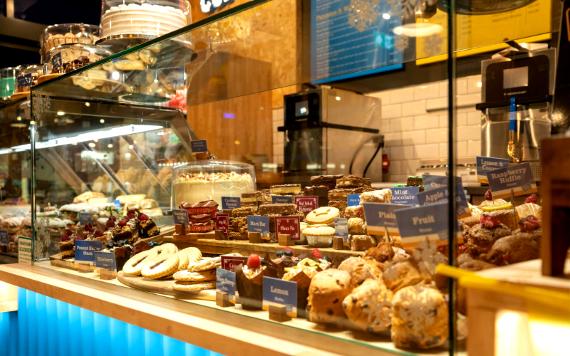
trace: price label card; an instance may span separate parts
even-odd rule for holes
[[[99,251],[103,248],[101,241],[95,240],[89,240],[91,241],[83,240],[76,240],[75,243],[75,260],[78,261],[91,262],[95,262],[95,257],[94,252]]]
[[[419,204],[422,205],[428,205],[438,203],[447,203],[449,196],[449,191],[446,186],[444,187],[437,188],[422,192],[417,195]],[[468,207],[467,199],[464,190],[462,186],[458,188],[458,193],[456,196],[457,210],[457,214],[461,215],[465,212]]]
[[[270,221],[268,216],[262,216],[252,215],[247,217],[248,227],[248,231],[251,232],[258,232],[263,234],[267,234],[270,233]]]
[[[418,200],[417,195],[419,192],[419,187],[413,186],[408,187],[391,188],[392,194],[392,203],[394,204],[409,205],[413,206],[418,204]]]
[[[90,213],[86,212],[80,212],[78,215],[79,224],[84,225],[92,224],[92,216]]]
[[[20,236],[18,238],[18,263],[31,265],[32,263],[32,242],[31,238]]]
[[[94,251],[95,265],[97,268],[101,268],[106,269],[112,271],[116,271],[116,261],[114,253],[110,252]]]
[[[356,206],[360,205],[360,194],[349,194],[347,197],[347,206]]]
[[[346,218],[335,218],[334,222],[335,224],[335,236],[343,237],[344,239],[348,238],[348,228],[347,223],[348,225],[348,219]]]
[[[380,235],[384,235],[387,230],[389,234],[399,234],[395,211],[406,208],[404,205],[376,203],[364,203],[364,212],[367,225],[367,231],[369,234]]]
[[[240,198],[238,197],[228,197],[222,196],[222,209],[225,210],[229,210],[233,209],[240,208],[241,204]]]
[[[188,213],[186,210],[182,209],[176,209],[172,211],[174,222],[174,224],[187,225],[189,224],[189,220]]]
[[[319,207],[318,204],[318,197],[316,196],[296,196],[294,200],[296,205],[297,209],[305,214],[307,214],[313,210],[317,209]]]
[[[533,180],[531,168],[529,162],[518,164],[514,164],[504,168],[502,168],[488,172],[487,176],[494,198],[508,197],[512,194],[518,196],[537,192],[537,187]]]
[[[264,310],[268,310],[270,305],[285,305],[287,308],[287,314],[291,317],[297,317],[297,284],[294,282],[285,281],[281,279],[267,277],[263,277],[263,302],[262,306]]]
[[[274,204],[292,204],[293,202],[293,196],[287,195],[272,195],[271,197],[273,205]]]
[[[192,141],[191,142],[191,149],[193,153],[199,153],[208,152],[207,140],[194,140]]]
[[[222,269],[230,271],[233,271],[235,267],[239,266],[240,265],[245,265],[247,261],[247,257],[243,256],[234,256],[222,255],[221,258],[221,265]]]
[[[235,297],[236,285],[236,273],[230,270],[222,268],[216,268],[216,289],[223,292],[227,293],[229,295],[232,302]]]
[[[488,172],[498,169],[508,167],[510,161],[507,159],[493,157],[477,156],[476,159],[477,171],[477,175],[486,177]]]
[[[436,204],[400,209],[395,211],[398,226],[403,243],[415,243],[420,242],[425,239],[436,240],[443,240],[447,239],[448,233],[448,225],[447,221],[448,203],[436,203]]]
[[[9,243],[9,237],[8,232],[4,230],[0,230],[0,245],[5,246],[7,246]]]
[[[300,217],[296,216],[292,217],[288,216],[288,217],[275,217],[276,231],[279,234],[287,234],[291,235],[291,240],[296,241],[300,240]]]
[[[228,214],[217,214],[215,220],[215,229],[218,231],[222,231],[226,237],[229,233],[229,223],[230,219]]]

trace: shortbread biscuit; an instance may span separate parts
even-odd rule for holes
[[[216,284],[214,280],[210,282],[199,283],[185,282],[178,282],[174,283],[173,290],[181,292],[184,292],[197,293],[204,290],[216,288]]]
[[[214,269],[204,271],[200,272],[192,272],[185,270],[179,271],[173,274],[173,278],[178,282],[203,282],[212,281],[216,280],[216,270]]]
[[[178,252],[179,260],[179,264],[178,269],[181,270],[185,270],[188,266],[190,262],[195,262],[199,260],[202,256],[201,252],[198,248],[194,247],[188,247]]]
[[[141,271],[142,276],[149,279],[157,279],[165,277],[170,276],[175,273],[178,269],[179,259],[177,254],[163,254],[152,259],[148,262],[144,263],[143,267]]]
[[[196,262],[188,264],[188,271],[193,272],[199,272],[217,268],[221,265],[221,258],[219,257],[207,257],[209,258],[204,258]]]

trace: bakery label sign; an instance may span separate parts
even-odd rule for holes
[[[267,216],[263,216],[251,215],[247,217],[248,228],[248,232],[258,232],[264,234],[266,234],[270,233],[270,224],[269,217]]]
[[[422,192],[417,195],[419,205],[429,205],[437,203],[448,202],[449,195],[449,191],[446,186],[437,188]],[[461,184],[458,188],[456,198],[456,202],[457,214],[460,215],[464,214],[468,208],[468,204],[466,196],[463,188]]]
[[[446,240],[448,235],[447,231],[448,227],[447,221],[448,211],[448,203],[437,203],[418,207],[406,208],[395,211],[397,223],[403,243],[413,243],[420,242],[425,239],[436,240]]]
[[[9,236],[7,231],[5,230],[0,230],[0,245],[3,246],[7,246],[9,243]]]
[[[194,140],[192,141],[191,142],[191,149],[192,153],[201,153],[208,152],[207,140]]]
[[[297,210],[302,212],[305,214],[307,214],[313,210],[317,209],[318,207],[318,197],[316,196],[296,196],[294,200]]]
[[[243,256],[223,255],[221,257],[221,265],[222,269],[230,271],[233,271],[237,266],[241,265],[245,265],[247,261],[247,257]]]
[[[240,208],[241,204],[240,198],[238,197],[233,197],[223,196],[221,197],[222,201],[222,209],[225,210],[229,210],[233,209]]]
[[[92,216],[89,212],[83,211],[78,213],[78,218],[80,225],[85,225],[92,224]]]
[[[101,241],[95,240],[76,240],[75,243],[75,260],[85,262],[95,262],[95,256],[94,252],[102,250],[103,246]]]
[[[487,175],[488,181],[494,197],[498,198],[512,196],[510,195],[518,196],[537,192],[537,187],[533,180],[530,164],[527,162],[519,164],[515,164],[489,172]]]
[[[18,239],[18,263],[31,265],[32,263],[32,239],[28,237],[19,236]]]
[[[234,1],[232,0],[200,0],[200,8],[203,14],[204,13],[209,13],[214,11]]]
[[[216,290],[227,293],[229,295],[232,302],[235,295],[236,287],[236,273],[230,270],[222,268],[216,268]]]
[[[476,157],[477,175],[486,177],[489,172],[498,169],[508,167],[510,161],[507,159],[492,157],[478,156]]]
[[[395,211],[406,208],[406,206],[402,205],[377,203],[363,203],[365,217],[367,224],[367,230],[368,234],[379,235],[383,235],[387,232],[390,234],[399,234]]]
[[[335,229],[335,236],[346,238],[348,238],[348,219],[346,218],[336,218],[334,219]]]
[[[116,271],[116,261],[114,253],[110,252],[96,251],[93,252],[95,259],[95,267],[104,269],[112,271]]]
[[[297,285],[295,282],[285,281],[284,280],[270,277],[263,277],[263,300],[262,307],[264,310],[268,310],[270,305],[283,305],[287,307],[287,315],[293,318],[297,316]]]
[[[272,204],[292,204],[293,202],[293,197],[289,195],[272,195],[271,198],[272,200]]]
[[[229,232],[229,215],[227,214],[217,214],[215,220],[215,230],[220,231],[226,236],[228,236]]]
[[[348,194],[347,199],[347,206],[356,206],[360,205],[360,194]]]
[[[172,211],[173,216],[174,224],[183,225],[188,225],[189,223],[188,213],[187,210],[181,209],[176,209]]]
[[[296,241],[300,240],[300,217],[296,216],[291,216],[287,217],[275,217],[276,231],[279,234],[287,234],[291,236],[291,240]]]
[[[408,187],[399,187],[391,188],[392,193],[392,197],[391,202],[394,204],[409,205],[413,206],[418,204],[417,194],[419,193],[419,187],[413,186]]]

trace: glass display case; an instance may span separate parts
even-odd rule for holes
[[[520,101],[520,90],[528,91],[528,80],[509,80],[497,91],[519,104],[512,106],[490,101],[487,84],[501,82],[496,78],[481,78],[481,61],[500,54],[511,63],[499,77],[540,54],[532,48],[549,42],[554,25],[551,1],[498,1],[495,7],[467,1],[278,1],[237,1],[192,24],[137,45],[32,87],[30,101],[29,141],[6,144],[5,153],[23,155],[21,188],[23,201],[29,203],[34,239],[34,265],[48,270],[85,272],[79,279],[98,280],[111,274],[114,294],[136,289],[179,299],[152,299],[188,314],[229,320],[252,332],[328,352],[364,353],[429,354],[465,353],[469,347],[468,324],[465,290],[435,270],[439,264],[479,271],[537,258],[541,234],[541,208],[535,179],[502,189],[491,176],[484,186],[479,181],[493,169],[473,171],[491,138],[476,104],[485,112],[500,110],[509,121],[509,147],[526,127],[520,123],[528,107],[537,104]],[[113,11],[145,5],[104,2],[102,37],[134,34],[111,26]],[[525,161],[491,160],[497,169],[528,169]],[[176,1],[148,5],[169,7],[181,21],[188,3]],[[184,340],[222,352],[228,349],[189,335]],[[112,267],[84,254],[92,248],[112,259]],[[215,332],[223,344],[231,338],[220,329]],[[489,23],[507,32],[488,31]],[[145,294],[131,294],[141,301]]]

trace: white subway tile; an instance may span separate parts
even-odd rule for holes
[[[390,174],[388,178],[389,183],[390,182],[399,183],[405,183],[407,180],[408,175],[394,175]]]
[[[282,124],[284,117],[284,111],[281,107],[281,109],[276,109],[272,110],[272,118],[274,121],[281,122]]]
[[[390,105],[383,105],[382,108],[382,112],[381,116],[383,120],[384,119],[397,118],[402,116],[402,104],[394,104]]]
[[[389,157],[392,159],[398,160],[402,160],[413,159],[414,157],[414,153],[413,146],[397,146],[395,147],[388,147],[389,151]]]
[[[439,125],[437,125],[441,128],[447,128],[448,126],[448,115],[446,114],[442,114],[438,115],[438,119]]]
[[[439,97],[441,98],[432,99],[428,99],[426,103],[426,110],[429,111],[435,111],[446,110],[447,108],[447,97]]]
[[[421,101],[417,101],[407,102],[402,104],[402,116],[411,116],[418,115],[426,113],[426,101],[424,100],[419,100]]]
[[[420,165],[418,160],[407,160],[403,162],[402,168],[403,172],[401,172],[407,175],[408,176],[417,174],[416,173],[417,167],[418,169]]]
[[[439,96],[439,88],[438,83],[428,83],[430,84],[426,84],[415,86],[414,87],[414,92],[413,96],[414,100],[419,100],[424,99],[435,98]]]
[[[448,82],[446,81],[439,81],[438,84],[438,98],[447,97],[448,93]]]
[[[467,125],[480,125],[481,123],[482,114],[481,112],[477,110],[478,111],[472,111],[468,113],[467,114]]]
[[[389,100],[388,104],[390,104],[406,102],[412,101],[413,99],[414,88],[412,87],[407,87],[405,88],[397,89],[389,91],[389,97],[388,95]]]
[[[439,143],[439,152],[440,156],[439,158],[443,160],[447,160],[448,156],[448,145],[447,141],[443,143]]]
[[[472,107],[474,108],[476,104],[480,102],[481,100],[481,95],[477,93],[474,94],[458,95],[457,96],[456,105],[469,108]]]
[[[482,84],[481,79],[481,75],[474,75],[476,76],[471,76],[466,78],[467,80],[467,92],[470,93],[480,93],[481,91],[481,86]]]
[[[397,146],[402,145],[402,133],[400,132],[390,132],[392,133],[388,133],[384,134],[385,147],[386,146]]]
[[[402,162],[405,162],[401,160],[391,160],[390,163],[389,170],[390,174],[402,174],[404,173],[402,167]]]
[[[463,112],[459,113],[459,111],[456,115],[456,123],[457,127],[467,126],[467,113]]]
[[[426,131],[424,130],[415,130],[413,131],[403,131],[402,134],[402,141],[404,145],[411,144],[413,145],[424,144],[426,140]]]
[[[404,130],[405,130],[404,123],[404,119],[400,117],[400,118],[391,119],[390,122],[390,132],[400,132]]]
[[[467,92],[467,79],[465,78],[459,78],[455,80],[456,90],[456,94],[466,94]]]
[[[465,141],[458,141],[457,143],[456,154],[458,158],[466,158],[468,157],[467,148],[467,142]]]
[[[415,150],[415,157],[419,159],[419,160],[434,159],[440,159],[439,144],[424,144],[422,145],[416,145]]]
[[[469,157],[475,157],[480,155],[481,153],[481,141],[479,140],[470,140],[468,141],[467,142],[467,153]]]
[[[426,143],[438,143],[447,142],[448,136],[448,132],[446,128],[436,128],[434,129],[427,129],[426,132]]]
[[[438,119],[438,115],[421,115],[419,116],[415,116],[414,119],[414,129],[424,129],[436,127],[439,125]]]

